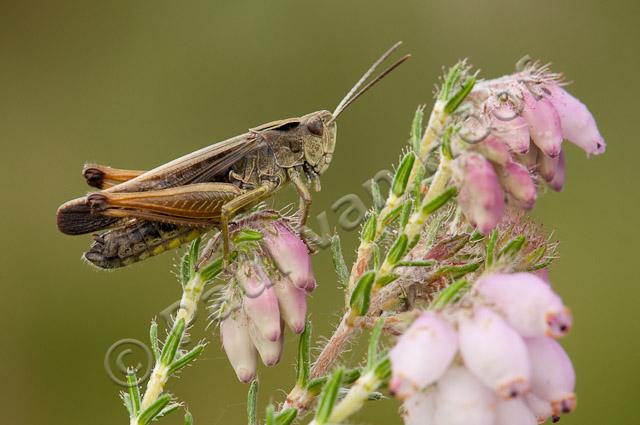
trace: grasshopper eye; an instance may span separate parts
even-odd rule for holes
[[[306,127],[308,128],[309,132],[313,134],[318,136],[322,136],[323,132],[323,124],[321,119],[317,118],[310,121],[306,123]]]

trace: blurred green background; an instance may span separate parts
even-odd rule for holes
[[[3,1],[0,5],[0,121],[2,212],[0,271],[2,310],[0,356],[4,384],[0,386],[1,422],[15,424],[127,423],[127,418],[102,362],[108,347],[122,338],[146,339],[149,320],[179,297],[179,288],[170,272],[176,254],[167,254],[114,273],[101,273],[80,262],[80,257],[90,238],[65,236],[56,231],[54,215],[58,205],[87,191],[80,174],[83,162],[92,161],[124,168],[149,168],[262,123],[323,108],[331,109],[376,56],[398,39],[415,57],[340,118],[337,153],[330,169],[323,177],[323,191],[315,197],[313,217],[325,210],[331,227],[337,226],[338,215],[328,207],[343,194],[354,193],[370,202],[361,183],[396,160],[408,133],[409,123],[417,103],[428,103],[442,66],[467,56],[486,78],[513,71],[514,62],[526,53],[549,62],[575,83],[569,89],[587,104],[596,117],[609,149],[605,156],[588,159],[574,147],[568,149],[568,178],[565,193],[545,195],[534,213],[561,241],[561,260],[552,268],[553,283],[575,312],[575,329],[564,342],[578,369],[579,410],[561,421],[565,424],[638,424],[639,364],[637,259],[638,255],[638,118],[638,4],[632,1],[362,1],[206,1],[176,2],[160,0],[151,2]],[[212,340],[201,360],[168,385],[171,392],[187,402],[199,424],[244,423],[246,387],[238,383],[202,315],[193,336]],[[319,284],[311,302],[315,341],[330,332],[341,300],[327,252],[314,258]],[[294,337],[288,337],[287,352],[278,368],[262,371],[261,403],[280,401],[292,382]],[[372,404],[353,423],[398,424],[395,400],[386,400]],[[341,231],[348,257],[353,258],[355,232]],[[294,199],[291,191],[278,197],[281,205]],[[179,414],[163,423],[181,423]],[[358,361],[357,356],[347,354],[346,361]]]

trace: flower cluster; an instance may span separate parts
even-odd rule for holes
[[[459,303],[441,311],[426,311],[419,316],[399,339],[391,351],[392,376],[389,386],[391,392],[404,401],[404,419],[406,424],[526,425],[544,422],[549,417],[572,411],[576,403],[574,391],[575,375],[571,361],[555,339],[566,334],[571,326],[571,314],[545,280],[531,273],[496,274],[485,275],[477,281],[468,296],[469,302]]]
[[[505,212],[505,192],[512,205],[525,210],[531,209],[536,202],[537,192],[536,182],[540,177],[554,190],[559,191],[563,188],[565,177],[565,161],[562,144],[564,139],[580,147],[590,156],[604,153],[606,145],[588,108],[563,88],[558,75],[550,73],[544,68],[532,66],[522,72],[494,80],[478,83],[469,96],[462,114],[464,118],[457,141],[452,147],[455,158],[452,164],[454,180],[459,189],[458,202],[467,219],[485,234],[495,228]]]
[[[316,284],[307,247],[285,220],[261,222],[255,226],[261,237],[252,245],[252,249],[239,252],[232,271],[232,282],[227,288],[224,307],[220,311],[220,335],[224,349],[240,381],[249,382],[255,378],[258,354],[265,365],[272,366],[279,362],[283,344],[284,322],[296,335],[304,331],[306,316],[306,296],[314,289]]]

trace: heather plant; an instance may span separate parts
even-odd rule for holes
[[[566,90],[561,76],[534,62],[522,60],[513,74],[490,80],[480,80],[464,61],[448,69],[435,93],[435,104],[426,118],[421,105],[412,120],[408,145],[403,146],[387,198],[373,182],[374,202],[361,229],[354,263],[349,268],[343,258],[340,238],[334,234],[331,245],[338,286],[345,296],[337,298],[333,311],[342,312],[341,319],[316,356],[311,356],[312,324],[307,318],[307,295],[317,287],[310,254],[315,250],[312,238],[301,239],[293,217],[261,206],[237,219],[231,230],[231,254],[225,267],[219,235],[195,239],[179,263],[182,298],[166,338],[159,338],[157,323],[151,324],[150,335],[155,365],[146,386],[139,382],[133,369],[128,372],[128,389],[121,394],[132,424],[145,425],[185,405],[164,390],[168,380],[194,361],[207,348],[204,341],[185,349],[187,333],[204,291],[217,279],[225,283],[209,306],[210,318],[239,381],[248,384],[247,422],[284,425],[298,421],[317,425],[347,423],[354,414],[385,396],[396,397],[404,424],[527,425],[558,419],[576,408],[575,375],[571,360],[558,341],[572,329],[572,314],[551,284],[546,270],[557,257],[557,243],[526,214],[546,190],[562,191],[565,181],[565,148],[568,141],[593,156],[605,152],[605,143],[589,110]],[[267,406],[257,406],[259,364],[275,368],[281,357],[285,328],[298,335],[297,374],[286,396]],[[368,342],[365,356],[358,364],[345,364],[341,357],[346,348],[362,341]],[[336,285],[321,282],[323,290],[335,290]],[[190,413],[185,413],[185,424],[194,423]]]

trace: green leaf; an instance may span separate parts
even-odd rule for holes
[[[377,361],[373,369],[375,375],[379,380],[383,382],[387,380],[391,375],[391,363],[387,353]]]
[[[154,358],[156,362],[159,360],[160,356],[160,351],[158,345],[158,338],[157,334],[158,328],[157,322],[153,319],[150,328],[150,340],[151,350],[153,354]]]
[[[349,278],[349,272],[345,261],[343,256],[342,247],[339,235],[336,233],[331,237],[331,242],[332,260],[336,274],[338,275],[338,288],[343,289],[347,287]]]
[[[198,262],[200,251],[201,237],[196,237],[198,238],[194,239],[190,245],[189,252],[189,280],[195,273],[196,266]]]
[[[275,425],[290,425],[294,421],[296,417],[298,412],[295,408],[288,408],[281,411],[276,415],[275,420]]]
[[[378,348],[384,324],[385,321],[383,317],[380,317],[377,321],[372,330],[371,333],[368,346],[367,366],[366,369],[371,371],[377,361],[378,357]]]
[[[205,345],[200,343],[191,350],[172,363],[169,369],[169,375],[173,374],[186,366],[193,361],[204,351]]]
[[[120,391],[120,396],[125,407],[126,408],[130,418],[136,417],[135,416],[130,396],[129,394],[123,391],[121,393]]]
[[[156,400],[143,411],[138,418],[138,423],[141,425],[147,425],[160,414],[164,408],[168,405],[171,400],[171,396],[168,394],[164,394],[159,396]]]
[[[131,403],[131,416],[135,417],[139,414],[140,410],[141,399],[140,394],[137,376],[133,368],[127,368],[127,383],[128,393],[129,399]]]
[[[250,242],[262,240],[264,236],[261,232],[252,229],[244,228],[237,232],[234,236],[233,240],[236,244],[244,242]]]
[[[257,410],[257,400],[259,385],[258,379],[254,379],[251,383],[248,391],[247,400],[247,409],[248,425],[258,425]]]
[[[441,193],[429,201],[422,204],[421,208],[421,212],[424,216],[431,214],[447,203],[457,192],[457,190],[454,186],[450,186]]]
[[[156,416],[154,419],[155,420],[168,415],[183,405],[180,403],[171,403],[163,408]]]
[[[395,273],[391,273],[386,275],[385,275],[378,278],[376,282],[375,282],[377,287],[383,287],[394,281],[399,278],[399,275]]]
[[[412,261],[402,261],[397,264],[397,267],[430,267],[438,263],[437,262],[436,260],[414,260]]]
[[[441,138],[442,142],[441,143],[441,151],[443,156],[449,160],[453,159],[453,154],[451,148],[451,143],[452,135],[456,126],[450,125],[445,129]]]
[[[381,192],[380,187],[374,178],[371,181],[371,191],[374,210],[379,213],[385,203],[384,199]]]
[[[450,114],[456,111],[457,109],[474,87],[477,80],[475,76],[470,76],[463,84],[461,88],[448,100],[444,108],[445,114]]]
[[[403,207],[400,216],[400,220],[399,227],[400,231],[405,228],[409,220],[411,214],[413,210],[413,201],[412,199],[408,199],[404,202]]]
[[[494,261],[495,250],[495,246],[498,238],[498,232],[495,228],[490,234],[486,246],[486,253],[485,268],[490,268]]]
[[[194,423],[193,417],[191,413],[189,412],[185,412],[184,421],[184,425],[193,425]]]
[[[179,269],[180,274],[179,276],[179,280],[182,287],[186,285],[190,278],[190,270],[189,253],[187,250],[182,256],[180,260]]]
[[[408,246],[408,236],[403,232],[395,241],[389,250],[386,257],[385,262],[393,266],[397,264],[404,257],[407,252]]]
[[[172,363],[176,355],[179,346],[182,340],[185,328],[185,322],[182,317],[178,322],[175,323],[164,345],[160,357],[162,365],[168,366]]]
[[[364,225],[361,232],[361,240],[365,242],[371,242],[375,239],[377,227],[377,213],[371,212],[368,216],[367,220]]]
[[[220,257],[210,262],[207,266],[206,266],[200,270],[200,274],[205,281],[209,281],[213,279],[222,272],[223,268],[223,259],[224,258]],[[232,263],[237,257],[237,251],[232,251],[229,255],[229,263]]]
[[[408,182],[415,160],[415,154],[413,151],[409,151],[404,157],[401,162],[397,169],[392,182],[391,187],[392,193],[397,197],[401,197],[405,193]]]
[[[516,255],[523,247],[526,241],[526,237],[523,235],[518,235],[506,243],[499,253],[499,257],[512,257]]]
[[[315,395],[319,394],[326,383],[328,379],[327,375],[311,379],[307,385],[306,389],[310,394]],[[350,369],[345,371],[344,372],[342,381],[344,385],[349,385],[353,383],[359,379],[361,375],[361,369]]]
[[[273,405],[269,404],[266,409],[265,420],[265,424],[268,425],[275,425],[275,409]]]
[[[376,274],[374,271],[367,271],[361,276],[353,290],[350,299],[350,307],[358,316],[362,316],[367,313],[370,303],[370,297],[372,288]]]
[[[439,100],[446,101],[450,96],[454,88],[458,83],[465,69],[465,61],[460,61],[448,69],[447,75],[444,78],[443,84],[440,91],[439,96]]]
[[[440,292],[435,300],[431,304],[429,308],[433,310],[437,310],[443,308],[455,299],[469,284],[468,280],[463,279],[456,281]]]
[[[392,210],[387,213],[382,219],[382,226],[385,227],[390,225],[400,214],[402,209],[402,205],[399,205]]]
[[[315,418],[315,423],[318,425],[326,424],[331,416],[342,381],[343,370],[339,367],[332,375],[325,385],[319,400]]]
[[[411,145],[416,153],[418,153],[420,149],[421,142],[423,129],[423,121],[425,105],[420,105],[416,110],[414,117],[412,121],[410,135],[410,141]]]
[[[379,244],[373,244],[372,247],[372,259],[373,269],[378,269],[380,265],[380,249],[378,245]]]
[[[435,272],[436,276],[451,275],[449,276],[455,279],[458,278],[474,271],[478,269],[482,262],[483,261],[477,261],[473,262],[470,262],[466,264],[458,265],[446,265],[442,267]]]
[[[304,389],[308,384],[310,369],[310,355],[311,337],[312,325],[310,320],[307,320],[304,330],[300,336],[298,345],[297,362],[297,374],[296,385]]]

